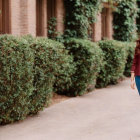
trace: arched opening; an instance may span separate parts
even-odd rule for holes
[[[47,28],[47,15],[46,11],[47,5],[46,0],[36,0],[36,35],[39,36],[46,36]]]
[[[49,28],[50,24],[49,24],[53,17],[54,19],[56,16],[56,1],[54,0],[36,0],[36,35],[39,36],[46,36],[48,35],[49,37]]]
[[[101,29],[102,27],[102,31],[101,38],[103,39],[108,37],[107,34],[107,11],[108,9],[107,8],[103,8],[101,15],[101,22],[102,26]]]
[[[105,8],[107,7],[103,8],[101,15],[102,15],[101,18],[102,26],[101,27],[102,31],[101,36],[102,34],[101,38],[103,39],[107,39],[105,38],[110,39],[112,39],[113,31],[113,27],[112,22],[113,18],[112,9],[109,7]]]
[[[0,34],[6,34],[10,33],[10,18],[9,20],[10,15],[8,14],[10,14],[9,1],[10,0],[0,0]]]
[[[55,9],[56,5],[56,1],[54,0],[47,0],[47,20],[49,21],[51,18],[56,17],[56,7]]]
[[[136,18],[137,30],[138,34],[140,34],[140,12],[138,12],[138,17]],[[137,1],[138,8],[140,8],[140,1]]]
[[[48,37],[52,37],[55,36],[56,26],[56,21],[57,23],[56,18],[56,0],[47,0],[47,25],[48,33]]]
[[[88,37],[91,41],[95,41],[95,23],[94,23],[90,25],[88,32]]]

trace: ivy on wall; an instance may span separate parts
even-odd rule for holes
[[[114,39],[122,41],[131,41],[135,39],[136,37],[136,30],[138,26],[139,32],[140,30],[140,19],[138,19],[137,26],[135,24],[138,12],[137,1],[140,3],[140,0],[93,0],[64,0],[65,7],[66,11],[65,20],[65,28],[64,35],[61,35],[56,32],[53,31],[54,27],[50,28],[48,32],[52,35],[54,39],[63,42],[63,39],[74,37],[77,38],[82,38],[86,39],[89,37],[91,25],[96,22],[97,15],[102,9],[102,3],[105,2],[110,3],[115,10],[113,13],[114,18],[113,19]]]
[[[65,27],[65,37],[69,37],[84,38],[88,38],[88,33],[90,25],[96,21],[97,13],[100,11],[101,7],[102,0],[64,0],[66,12]]]
[[[114,39],[122,41],[131,41],[135,39],[136,37],[136,30],[137,28],[135,22],[137,15],[138,10],[136,0],[122,0],[117,2],[117,7],[115,12],[114,13],[114,18],[113,22],[114,26]]]
[[[136,20],[137,24],[137,30],[140,35],[140,0],[137,0],[137,4],[139,9],[138,14],[138,16]]]

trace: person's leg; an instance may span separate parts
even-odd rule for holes
[[[135,80],[137,89],[140,96],[140,76],[135,76]]]

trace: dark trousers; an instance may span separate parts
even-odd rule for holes
[[[135,80],[137,89],[139,93],[140,96],[140,76],[135,76]]]

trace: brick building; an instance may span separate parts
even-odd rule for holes
[[[64,21],[65,10],[63,0],[0,0],[0,12],[1,10],[0,19],[0,33],[3,34],[7,33],[9,34],[18,35],[31,34],[34,36],[47,36],[47,28],[48,20],[52,17],[56,17],[57,21],[57,25],[56,27],[57,31],[62,32],[64,31],[64,25],[63,21]],[[112,29],[112,11],[108,4],[104,2],[104,7],[101,13],[98,14],[97,21],[93,26],[93,33],[91,37],[94,41],[98,41],[105,37],[106,38],[112,39],[113,30]]]

